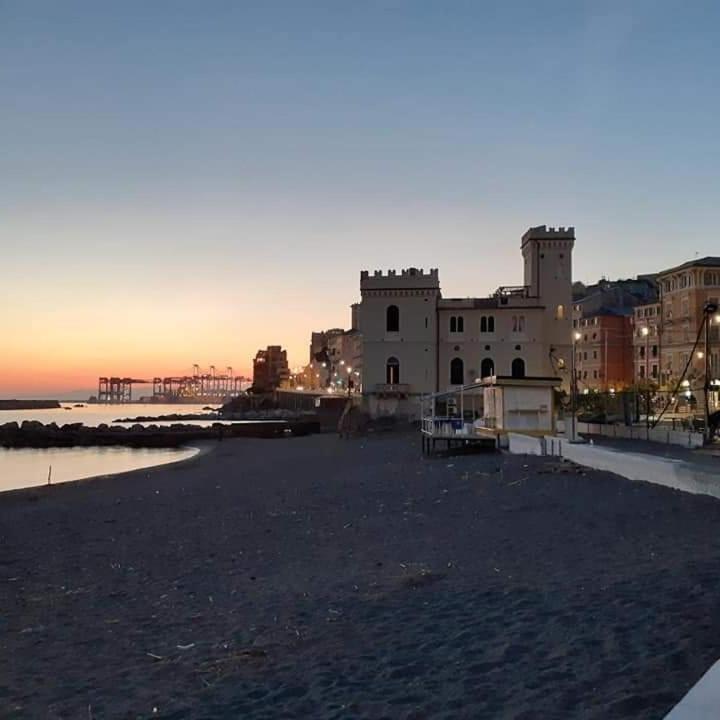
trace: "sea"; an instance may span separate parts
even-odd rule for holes
[[[180,461],[191,457],[199,452],[198,448],[130,448],[117,446],[110,447],[49,448],[45,449],[23,448],[0,448],[0,492],[48,484],[48,479],[52,484],[120,473]],[[61,409],[0,410],[0,424],[15,421],[36,420],[45,424],[54,422],[60,425],[71,423],[82,423],[87,426],[110,425],[130,425],[135,423],[118,423],[119,419],[146,416],[207,413],[206,405],[180,404],[150,404],[132,403],[116,405],[73,403],[61,403]],[[193,425],[207,426],[218,420],[192,420]],[[169,425],[176,421],[152,421],[145,424]]]

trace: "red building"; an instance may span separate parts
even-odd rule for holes
[[[634,379],[633,356],[633,334],[631,317],[605,310],[597,314],[583,317],[576,306],[573,323],[576,336],[575,346],[577,379],[579,392],[621,390],[632,384]]]

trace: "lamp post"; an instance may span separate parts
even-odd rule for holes
[[[710,410],[709,406],[711,382],[710,343],[710,327],[713,321],[720,322],[720,314],[718,314],[718,304],[713,302],[707,301],[704,307],[705,339],[704,337],[704,367],[705,371],[704,376],[704,441],[707,445],[711,442],[712,438],[710,427]]]
[[[649,431],[650,423],[650,397],[649,380],[650,376],[649,371],[649,339],[650,331],[647,324],[641,328],[641,334],[645,339],[645,369],[644,378],[645,382],[646,422],[646,430]]]
[[[571,433],[570,442],[576,442],[576,423],[577,401],[577,384],[576,361],[576,343],[581,337],[581,333],[574,331],[573,334],[571,365]]]
[[[649,336],[650,332],[649,327],[646,325],[641,328],[641,334],[645,339],[645,379],[647,383],[649,376]]]

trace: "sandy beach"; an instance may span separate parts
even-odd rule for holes
[[[118,476],[0,495],[0,715],[19,718],[393,718],[614,719],[662,718],[720,654],[720,502],[539,458],[499,455],[422,459],[416,436],[389,435],[344,441],[330,435],[278,440],[239,439],[221,442],[214,451],[186,463]]]

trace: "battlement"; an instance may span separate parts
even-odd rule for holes
[[[411,267],[406,269],[402,269],[399,273],[395,269],[388,270],[386,274],[380,270],[376,270],[371,274],[368,270],[361,271],[360,282],[361,290],[417,289],[439,289],[439,272],[437,268],[433,268],[426,272],[422,269]]]
[[[575,228],[571,226],[569,227],[547,227],[545,224],[540,226],[531,227],[523,234],[521,243],[523,246],[527,242],[533,240],[566,240],[575,241]]]

